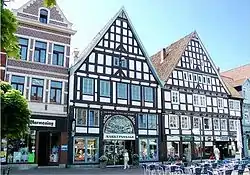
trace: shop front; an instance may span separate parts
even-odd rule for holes
[[[7,143],[7,163],[12,164],[35,164],[39,166],[66,164],[67,156],[66,152],[65,147],[67,147],[67,119],[61,117],[39,116],[32,116],[30,120],[30,125],[28,134],[23,135],[22,139],[9,139]],[[64,147],[64,149],[60,148]]]
[[[123,154],[126,149],[128,151],[130,162],[131,164],[132,156],[135,152],[135,140],[136,140],[134,127],[133,124],[130,119],[124,116],[120,115],[115,115],[111,117],[106,121],[106,122],[103,129],[103,149],[104,155],[108,157],[108,165],[119,165],[123,164],[124,160],[123,159]]]
[[[214,144],[220,151],[220,159],[230,158],[234,158],[235,156],[236,151],[237,153],[237,142],[235,137],[223,136],[216,136],[214,140]]]

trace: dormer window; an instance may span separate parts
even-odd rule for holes
[[[44,9],[41,9],[40,12],[40,18],[39,19],[41,23],[43,23],[47,24],[48,18],[48,11]]]

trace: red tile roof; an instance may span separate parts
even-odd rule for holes
[[[241,66],[224,72],[221,72],[221,75],[225,77],[229,77],[231,78],[233,82],[232,83],[234,87],[238,86],[243,84],[246,79],[250,78],[250,64],[248,64]]]

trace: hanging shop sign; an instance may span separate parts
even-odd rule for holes
[[[182,140],[185,141],[192,141],[193,137],[191,136],[182,136]]]
[[[47,127],[56,127],[56,120],[52,120],[40,119],[30,119],[30,126],[34,126]]]
[[[107,140],[135,140],[135,134],[114,134],[116,133],[112,134],[108,134],[104,133],[104,139]]]

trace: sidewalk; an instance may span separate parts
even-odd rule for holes
[[[123,168],[119,167],[120,168],[107,168],[103,169],[97,168],[65,168],[61,169],[57,168],[53,169],[49,168],[41,168],[26,170],[12,170],[10,173],[10,175],[50,175],[56,174],[65,175],[96,175],[94,174],[107,175],[143,175],[143,171],[142,168],[126,169],[125,171]]]

